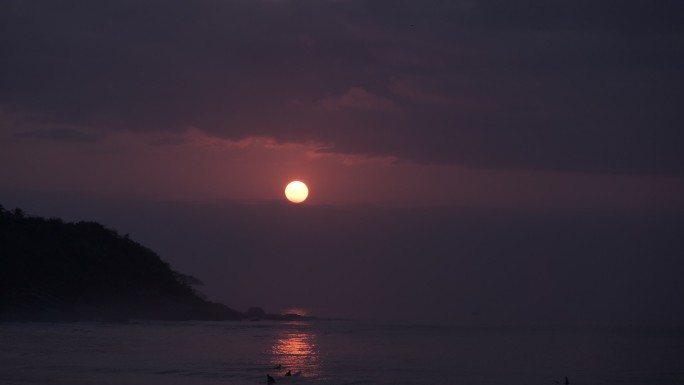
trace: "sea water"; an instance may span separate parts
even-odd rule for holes
[[[273,376],[278,384],[522,384],[552,385],[568,376],[571,384],[684,384],[684,333],[678,329],[482,327],[406,325],[351,321],[246,322],[136,322],[124,324],[78,323],[0,323],[0,384],[145,384],[266,384],[266,374]],[[284,376],[289,369],[295,376]]]

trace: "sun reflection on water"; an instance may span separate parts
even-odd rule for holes
[[[320,356],[315,334],[308,331],[295,328],[296,329],[282,331],[278,336],[273,345],[271,351],[271,358],[273,366],[281,364],[283,367],[283,373],[290,369],[294,375],[301,370],[301,376],[311,377],[320,375]]]

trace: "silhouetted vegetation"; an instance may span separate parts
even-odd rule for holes
[[[125,320],[131,318],[162,319],[242,319],[244,315],[221,304],[205,301],[191,286],[200,283],[196,278],[176,272],[153,251],[123,235],[94,222],[68,223],[56,218],[48,219],[28,216],[20,209],[9,211],[0,206],[0,320]]]

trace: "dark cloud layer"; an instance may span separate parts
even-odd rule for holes
[[[13,136],[16,138],[29,139],[44,139],[57,141],[76,142],[94,142],[101,139],[101,135],[81,131],[67,128],[55,128],[53,129],[34,131],[26,131],[17,133]]]
[[[285,141],[315,140],[333,144],[336,152],[393,155],[406,160],[463,164],[477,167],[545,169],[638,174],[684,174],[684,157],[680,149],[684,116],[680,106],[684,100],[684,29],[681,22],[684,6],[679,1],[508,1],[496,0],[442,1],[154,1],[24,1],[4,1],[0,6],[0,108],[7,113],[28,114],[35,124],[103,129],[178,130],[192,126],[233,139],[257,135]]]

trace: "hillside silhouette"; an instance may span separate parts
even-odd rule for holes
[[[133,319],[196,320],[241,320],[247,316],[222,304],[207,301],[191,286],[200,282],[196,279],[175,271],[154,252],[124,235],[95,222],[68,223],[59,219],[28,216],[20,209],[10,211],[0,206],[0,320],[24,321],[31,320],[86,320],[121,321]]]

